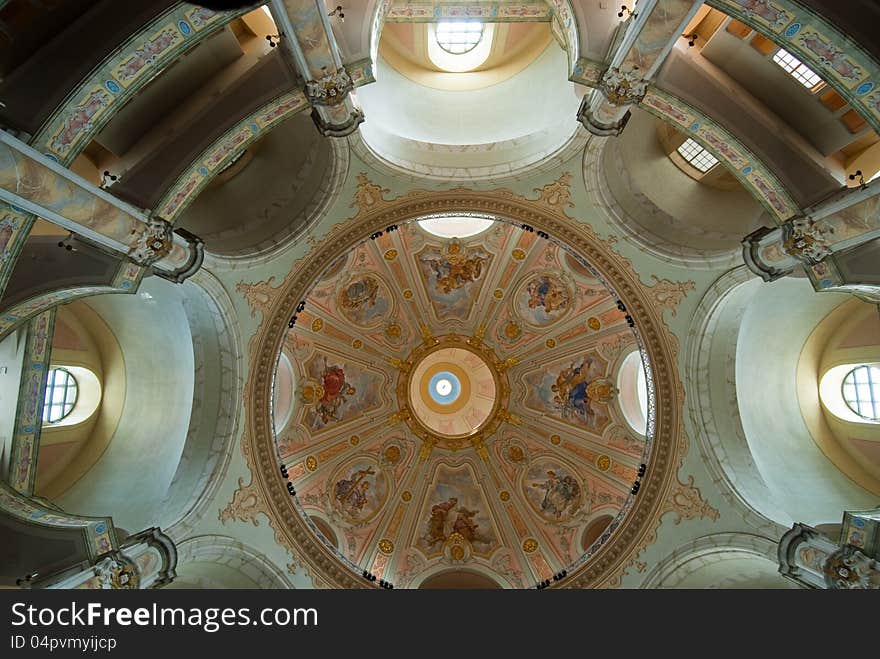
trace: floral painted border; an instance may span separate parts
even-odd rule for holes
[[[0,480],[0,510],[27,524],[73,529],[80,529],[90,556],[92,559],[119,548],[112,519],[108,517],[88,517],[73,515],[49,509],[35,501],[22,496]]]
[[[110,285],[87,286],[47,292],[27,299],[2,312],[0,316],[0,341],[16,327],[35,315],[59,304],[70,302],[77,299],[101,293],[132,293],[136,291],[145,273],[145,269],[131,262],[123,262]]]
[[[542,2],[513,3],[507,2],[464,3],[448,2],[409,3],[392,5],[385,18],[386,22],[420,23],[433,22],[445,18],[458,18],[489,19],[496,22],[550,21],[553,11],[549,4]]]
[[[34,317],[28,324],[24,359],[21,377],[9,468],[9,483],[16,490],[26,496],[32,495],[34,490],[37,462],[42,425],[42,411],[52,346],[56,309],[52,308]]]
[[[674,125],[698,142],[727,167],[779,223],[800,212],[797,205],[777,177],[748,149],[730,132],[680,99],[654,87],[650,87],[640,106],[653,114]]]
[[[59,106],[32,141],[32,145],[51,154],[64,164],[69,164],[127,100],[141,89],[168,64],[176,60],[182,52],[191,48],[207,37],[250,9],[231,12],[218,12],[186,3],[181,3],[157,19],[115,51]]]
[[[707,0],[707,4],[734,17],[785,48],[815,71],[847,101],[876,131],[880,132],[880,64],[857,43],[841,32],[826,20],[809,9],[791,0]]]
[[[276,125],[310,106],[305,94],[298,90],[284,94],[243,119],[216,141],[191,164],[186,171],[170,188],[156,207],[158,215],[172,223],[224,166],[251,144]]]

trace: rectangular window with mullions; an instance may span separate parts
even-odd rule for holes
[[[783,49],[779,49],[773,56],[773,61],[782,68],[805,87],[811,90],[815,89],[823,82],[820,76],[787,51]]]
[[[701,172],[705,173],[717,164],[718,160],[695,141],[689,137],[677,150],[680,155],[690,164]]]

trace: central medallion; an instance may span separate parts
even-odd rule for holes
[[[495,431],[497,411],[508,396],[509,389],[499,370],[499,363],[493,352],[479,340],[452,335],[439,338],[431,337],[411,355],[407,363],[411,365],[401,377],[398,387],[399,401],[409,412],[409,425],[427,443],[454,450],[473,445],[475,440],[481,440]]]

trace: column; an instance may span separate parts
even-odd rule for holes
[[[105,554],[92,561],[86,561],[49,574],[32,573],[19,580],[22,587],[36,589],[140,589],[157,588],[171,582],[176,577],[177,552],[173,541],[155,526],[127,538],[118,549]]]
[[[880,589],[880,565],[877,560],[880,555],[880,509],[870,511],[846,511],[839,538],[833,538],[808,525],[797,523],[780,540],[778,553],[780,565],[780,573],[806,587],[829,589]]]
[[[576,118],[592,133],[601,136],[618,136],[628,121],[631,106],[640,102],[645,95],[651,80],[655,77],[666,57],[702,4],[703,0],[640,0],[623,27],[623,36],[614,40],[606,60],[607,64],[596,89],[584,97]]]
[[[748,267],[766,281],[771,281],[804,269],[817,290],[845,290],[849,287],[855,287],[853,291],[868,296],[880,296],[880,286],[875,282],[846,281],[839,276],[838,257],[847,251],[865,245],[880,238],[880,180],[858,188],[845,188],[834,196],[775,227],[761,227],[743,239],[743,256]],[[880,267],[875,274],[880,275]]]
[[[203,245],[200,239],[182,230],[175,232],[166,220],[153,216],[112,196],[4,131],[0,131],[0,199],[13,207],[42,218],[140,266],[150,266],[155,274],[179,282],[195,273],[203,261]]]
[[[305,93],[313,107],[312,117],[321,134],[326,136],[343,137],[353,132],[364,119],[363,111],[356,105],[352,92],[354,84],[351,76],[343,64],[338,46],[330,24],[328,13],[322,0],[272,0],[268,5],[281,37],[280,45],[289,65],[296,76],[302,78]]]

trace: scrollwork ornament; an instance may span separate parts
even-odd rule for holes
[[[130,246],[128,257],[137,264],[143,266],[148,266],[160,260],[169,254],[173,243],[172,228],[169,222],[161,218],[150,218],[145,229]]]
[[[315,80],[306,81],[305,93],[310,102],[314,105],[334,106],[342,103],[347,95],[354,87],[351,77],[343,68]]]
[[[818,222],[806,217],[801,217],[787,222],[782,226],[783,248],[790,255],[801,261],[811,265],[820,261],[832,253],[829,243],[829,237],[833,233],[833,229],[825,227]]]
[[[616,67],[611,67],[604,72],[599,86],[610,103],[620,106],[640,103],[647,91],[648,81],[642,78],[637,67],[627,71],[622,71]]]

